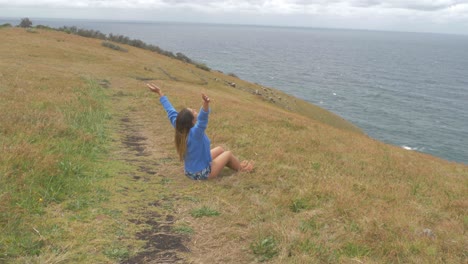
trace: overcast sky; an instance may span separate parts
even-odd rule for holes
[[[316,0],[0,0],[0,18],[58,18],[97,19],[163,21],[242,24],[345,28],[408,31],[468,34],[468,0]]]

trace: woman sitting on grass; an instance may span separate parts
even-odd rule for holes
[[[249,161],[244,161],[240,162],[230,151],[226,151],[220,146],[210,150],[210,141],[205,133],[207,127],[210,108],[209,109],[210,98],[206,95],[202,93],[203,105],[198,114],[194,109],[188,108],[184,108],[178,113],[173,107],[168,99],[157,85],[152,84],[146,84],[151,91],[156,93],[160,96],[160,101],[167,113],[169,119],[175,130],[175,145],[181,161],[184,160],[185,175],[194,180],[202,180],[211,179],[217,177],[224,167],[226,166],[236,171],[244,171],[249,172],[253,170],[253,163]]]

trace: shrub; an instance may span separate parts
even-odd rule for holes
[[[74,26],[70,27],[64,26],[56,29],[56,30],[65,32],[69,34],[74,34],[79,35],[85,37],[94,38],[111,41],[132,46],[143,49],[152,51],[165,56],[176,59],[195,65],[196,67],[206,71],[212,71],[209,67],[204,64],[195,62],[182,53],[175,54],[172,52],[164,50],[157,46],[149,44],[137,39],[131,39],[128,37],[122,35],[118,35],[110,34],[107,36],[99,31],[91,30],[79,29]]]
[[[48,26],[42,25],[41,25],[37,25],[36,28],[39,29],[44,29],[51,30],[54,29]]]
[[[68,33],[79,35],[85,37],[92,38],[103,39],[103,40],[107,39],[106,35],[96,30],[78,29],[78,28],[74,26],[70,27],[65,26],[57,29],[58,31],[62,31]]]
[[[204,64],[198,63],[194,64],[196,65],[196,67],[206,71],[211,71],[211,69],[207,66]]]
[[[192,63],[192,60],[182,53],[178,52],[180,53],[176,53],[176,58],[180,60],[188,63]]]
[[[8,23],[6,23],[1,25],[0,24],[0,28],[3,28],[12,27],[12,25]]]
[[[19,26],[20,27],[27,28],[31,27],[33,23],[32,22],[29,18],[23,18],[20,23]]]
[[[117,45],[110,42],[104,41],[103,43],[102,41],[102,46],[110,48],[115,50],[124,52],[128,52],[128,50]]]

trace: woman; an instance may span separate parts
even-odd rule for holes
[[[211,179],[217,177],[225,166],[237,171],[244,171],[249,172],[253,170],[253,163],[249,161],[240,162],[230,151],[226,151],[220,146],[210,150],[210,141],[205,132],[207,127],[210,110],[209,106],[210,98],[206,95],[202,93],[203,104],[199,113],[193,109],[189,108],[185,108],[178,112],[173,108],[168,99],[157,85],[151,83],[146,84],[151,91],[156,93],[160,96],[160,101],[167,113],[169,119],[175,130],[175,144],[180,160],[184,162],[185,175],[194,180],[202,180]]]

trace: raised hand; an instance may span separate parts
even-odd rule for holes
[[[210,99],[206,94],[202,93],[202,98],[205,103],[209,103],[210,101]]]
[[[163,94],[161,90],[161,88],[160,88],[156,85],[152,83],[146,83],[146,85],[151,91],[156,93],[160,95],[161,96],[163,96]]]
[[[202,93],[203,104],[203,108],[205,112],[208,112],[209,111],[209,107],[210,99],[206,94]]]

